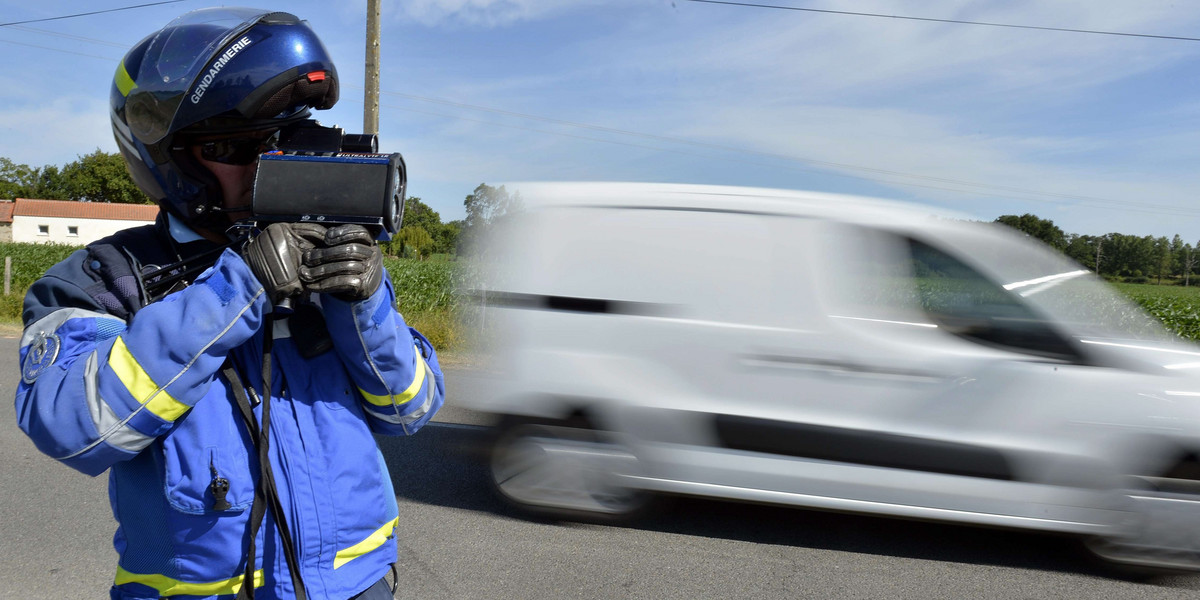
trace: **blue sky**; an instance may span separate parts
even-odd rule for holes
[[[717,5],[680,0],[387,0],[383,1],[380,147],[404,153],[409,169],[409,190],[449,220],[463,217],[463,198],[480,183],[539,180],[620,180],[706,183],[819,190],[901,199],[983,219],[1028,212],[1051,219],[1068,233],[1181,236],[1195,246],[1200,238],[1200,42],[962,25]],[[0,155],[33,166],[64,164],[95,150],[116,151],[108,121],[107,96],[114,68],[126,49],[179,14],[214,4],[193,0],[160,6],[0,28],[10,76],[0,90]],[[1173,0],[943,0],[917,3],[898,0],[772,0],[759,3],[848,11],[1186,37],[1200,30],[1200,4]],[[335,109],[316,114],[322,122],[362,130],[365,1],[289,0],[243,4],[291,12],[310,21],[336,59],[343,97]],[[1,23],[142,4],[145,0],[2,2]]]

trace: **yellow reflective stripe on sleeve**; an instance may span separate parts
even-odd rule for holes
[[[189,595],[202,596],[229,595],[238,593],[242,585],[243,576],[220,581],[201,583],[190,583],[177,580],[158,574],[140,574],[132,573],[118,566],[115,581],[115,585],[135,583],[147,586],[156,590],[162,596]],[[264,586],[264,572],[261,568],[254,573],[254,586],[258,588]]]
[[[132,78],[127,71],[123,61],[119,65],[116,72],[114,80],[115,84],[122,95],[123,96],[127,96],[136,85]]]
[[[388,406],[404,404],[413,399],[419,392],[424,382],[426,369],[424,360],[419,351],[414,346],[414,351],[416,355],[414,380],[409,387],[399,394],[394,396],[390,395],[373,395],[359,388],[360,394],[370,403],[377,406]]]
[[[108,364],[133,397],[155,415],[167,421],[174,421],[189,409],[189,406],[175,399],[155,383],[129,351],[121,336],[117,336],[108,359]]]
[[[352,560],[368,553],[382,546],[391,535],[393,531],[398,524],[398,516],[384,525],[371,534],[364,540],[350,547],[337,552],[334,561],[334,570]]]

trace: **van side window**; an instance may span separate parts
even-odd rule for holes
[[[912,265],[906,239],[877,229],[834,223],[830,223],[823,228],[826,236],[820,244],[836,262],[828,280],[810,283],[829,295],[831,309],[834,315],[879,322],[902,323],[923,326],[929,325],[929,319],[921,310],[912,274]]]
[[[939,328],[976,342],[1045,357],[1076,362],[1081,359],[1071,344],[1051,328],[1045,320],[1032,310],[1017,296],[951,255],[922,242],[910,239],[908,243],[911,252],[912,274],[921,308]]]

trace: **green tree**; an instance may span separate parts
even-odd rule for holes
[[[1102,249],[1102,238],[1092,236],[1071,234],[1067,240],[1067,245],[1065,249],[1067,256],[1084,266],[1098,273],[1097,267],[1098,249]]]
[[[420,198],[412,197],[406,203],[404,221],[405,227],[414,226],[422,228],[430,237],[432,244],[429,249],[429,253],[451,253],[455,251],[459,229],[456,225],[442,223],[439,213],[422,202]]]
[[[1170,275],[1174,277],[1178,277],[1182,275],[1182,264],[1184,245],[1182,238],[1179,234],[1175,234],[1170,243]]]
[[[128,173],[122,157],[116,153],[105,153],[98,149],[93,153],[83,156],[63,167],[61,174],[69,200],[82,201],[143,204],[153,203],[134,183]]]
[[[1105,239],[1103,248],[1104,258],[1101,269],[1102,274],[1114,276],[1132,276],[1135,269],[1131,266],[1135,261],[1136,253],[1136,237],[1117,233],[1110,233],[1103,237]]]
[[[415,256],[423,259],[428,257],[434,247],[434,240],[423,227],[416,225],[411,225],[400,228],[392,243],[399,242],[399,256]]]
[[[435,236],[435,245],[434,252],[439,253],[452,254],[456,251],[464,220],[455,220],[442,225],[440,229]]]
[[[0,157],[0,198],[13,199],[20,197],[31,197],[30,193],[36,186],[39,171],[24,164],[18,164],[5,157]]]
[[[1154,275],[1158,270],[1156,262],[1158,258],[1156,247],[1156,239],[1152,236],[1141,237],[1116,233],[1111,233],[1103,237],[1103,260],[1100,272],[1105,275],[1138,278]]]
[[[432,237],[441,225],[440,215],[426,204],[418,197],[409,197],[405,203],[403,219],[403,227],[415,226],[422,228]]]
[[[1171,242],[1164,236],[1155,239],[1154,243],[1155,257],[1155,263],[1157,283],[1161,284],[1164,273],[1169,275],[1172,261],[1171,248]]]
[[[383,245],[385,252],[393,255],[404,256],[418,249],[420,257],[426,257],[433,253],[452,253],[455,249],[459,230],[457,226],[442,223],[439,213],[427,205],[419,197],[408,197],[405,202],[402,231],[397,233],[393,240]],[[424,232],[428,237],[428,242],[412,230],[403,233],[410,228],[415,228]]]
[[[467,216],[465,220],[468,228],[472,228],[490,225],[498,219],[521,208],[519,195],[509,193],[504,186],[494,187],[481,183],[464,201]]]
[[[102,152],[98,149],[91,154],[79,157],[61,169],[53,165],[36,168],[16,163],[6,157],[0,157],[0,198],[13,199],[19,197],[30,198],[102,202],[139,203],[151,202],[132,181],[119,154]]]
[[[518,194],[510,194],[503,185],[494,188],[482,182],[471,194],[465,197],[464,204],[466,215],[458,237],[460,254],[469,254],[474,252],[480,236],[496,221],[521,209],[522,203]]]
[[[1020,216],[1006,215],[999,217],[995,221],[1014,228],[1030,236],[1038,239],[1060,251],[1066,249],[1068,240],[1065,233],[1050,220],[1041,218],[1029,213]]]
[[[1195,249],[1189,244],[1184,244],[1180,254],[1180,262],[1182,275],[1184,279],[1184,285],[1186,288],[1189,284],[1191,271],[1195,268],[1198,256]],[[1200,241],[1197,245],[1200,246]]]
[[[64,200],[70,199],[66,180],[58,167],[53,165],[48,165],[39,170],[38,176],[33,188],[26,197],[30,198]]]

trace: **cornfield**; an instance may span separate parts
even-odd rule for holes
[[[1163,286],[1144,284],[1122,284],[1113,285],[1149,313],[1182,338],[1194,341],[1200,341],[1200,287]]]

